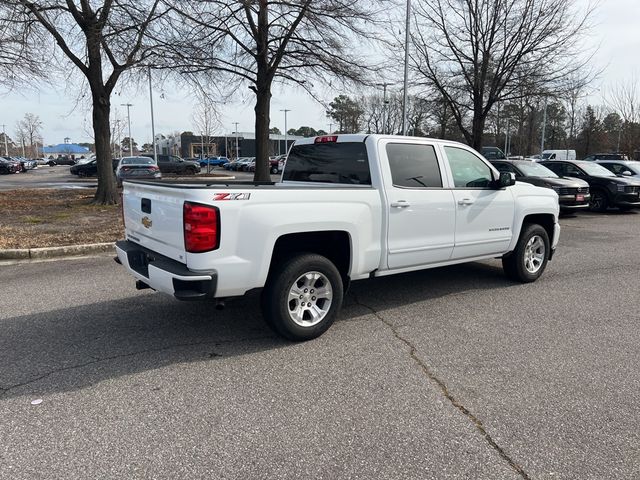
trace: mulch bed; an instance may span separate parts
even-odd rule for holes
[[[0,193],[0,249],[32,248],[108,242],[123,238],[124,232],[121,216],[121,209],[119,205],[109,206],[90,205],[96,189],[20,189]]]

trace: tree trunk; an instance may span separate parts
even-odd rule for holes
[[[484,130],[485,118],[482,114],[482,112],[477,109],[474,111],[471,135],[472,139],[472,143],[471,145],[476,151],[480,152],[483,144],[483,134]]]
[[[111,150],[110,111],[110,100],[108,95],[102,90],[98,88],[93,88],[93,126],[94,132],[97,163],[97,167],[98,187],[93,202],[94,204],[107,205],[117,204],[119,199],[112,165]]]
[[[270,181],[269,148],[270,101],[271,97],[270,88],[259,88],[256,95],[255,116],[256,157],[256,167],[254,181]]]

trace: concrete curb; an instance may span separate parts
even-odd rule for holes
[[[32,260],[52,258],[81,256],[102,253],[115,252],[114,247],[114,242],[103,243],[76,245],[56,247],[52,247],[25,249],[10,249],[0,250],[0,260]]]

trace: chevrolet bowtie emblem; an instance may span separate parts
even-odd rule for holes
[[[152,224],[152,220],[148,217],[146,216],[142,218],[141,222],[146,229],[151,228]]]

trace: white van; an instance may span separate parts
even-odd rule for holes
[[[576,160],[576,150],[570,150],[564,149],[562,150],[544,150],[541,159],[537,161],[557,160]]]

